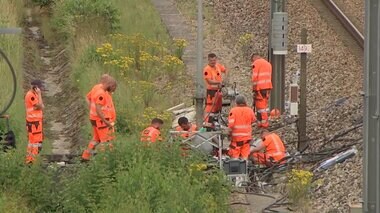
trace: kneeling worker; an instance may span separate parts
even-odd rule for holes
[[[232,108],[229,114],[228,121],[228,126],[231,132],[231,140],[230,149],[228,154],[231,158],[236,159],[240,157],[245,160],[247,160],[250,152],[250,143],[252,139],[252,125],[256,120],[253,110],[247,106],[247,103],[245,97],[241,95],[236,97],[236,107]]]
[[[285,151],[286,153],[285,147],[281,139],[278,135],[274,133],[270,133],[267,129],[263,129],[261,135],[262,142],[256,147],[251,147],[250,151],[253,153],[254,162],[260,164],[269,166],[274,162],[278,162],[283,159],[286,155]],[[261,152],[259,151],[264,151],[265,149],[265,153]]]
[[[183,133],[179,135],[184,139],[186,139],[193,135],[191,133],[197,130],[197,126],[194,124],[190,123],[186,117],[180,117],[178,120],[178,126],[176,127],[176,131],[187,131],[187,133]]]
[[[157,141],[162,141],[160,130],[164,122],[160,119],[159,118],[155,118],[151,120],[151,125],[145,129],[141,132],[141,136],[140,141],[143,142],[149,142],[153,143]]]
[[[197,129],[197,126],[194,124],[190,123],[186,117],[180,117],[178,120],[178,125],[175,130],[178,131],[186,131],[186,133],[181,133],[179,134],[182,139],[185,140],[194,135],[194,133]],[[188,144],[182,143],[181,146],[183,151],[182,155],[184,156],[188,155],[186,153],[186,151],[191,149]]]

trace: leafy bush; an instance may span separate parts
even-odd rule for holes
[[[153,144],[157,146],[145,147],[138,143],[124,141],[118,144],[112,153],[104,153],[97,155],[89,165],[80,170],[74,181],[70,178],[66,180],[65,190],[63,194],[63,201],[62,205],[65,212],[83,212],[87,211],[94,212],[213,212],[226,211],[226,207],[225,203],[228,196],[228,189],[225,185],[223,176],[220,173],[208,174],[198,171],[194,171],[190,172],[189,167],[191,163],[197,162],[197,157],[190,159],[186,159],[182,158],[178,146],[169,147],[164,143]]]
[[[0,152],[0,169],[1,173],[0,178],[0,193],[10,195],[10,197],[6,197],[0,198],[0,210],[9,205],[14,205],[13,202],[18,202],[22,201],[21,208],[28,206],[28,209],[33,209],[37,212],[49,212],[54,204],[54,196],[52,195],[53,189],[53,182],[50,170],[44,170],[37,164],[29,167],[24,164],[25,153],[14,150],[6,153]]]
[[[171,124],[171,114],[162,109],[163,104],[162,100],[167,100],[168,91],[171,87],[171,82],[177,81],[181,75],[184,68],[183,62],[177,57],[171,54],[166,44],[146,38],[140,34],[127,35],[121,34],[114,34],[110,36],[109,41],[105,42],[95,50],[98,55],[96,58],[100,58],[101,64],[107,70],[112,71],[112,74],[118,78],[118,82],[124,85],[122,96],[128,97],[128,106],[124,109],[119,107],[119,113],[127,117],[118,119],[116,125],[117,129],[128,130],[132,132],[138,133],[146,127],[154,117],[159,117],[167,124]],[[183,41],[181,46],[185,45]],[[128,120],[127,124],[124,119]],[[117,96],[118,90],[115,94]]]
[[[241,35],[238,40],[238,45],[240,49],[241,53],[241,54],[245,60],[250,61],[250,56],[252,53],[252,48],[254,40],[254,38],[253,34],[249,33],[244,33],[246,34]]]
[[[309,196],[312,189],[317,183],[313,183],[313,176],[314,176],[312,172],[305,170],[300,170],[294,169],[289,173],[289,177],[287,185],[288,196],[293,205],[298,208],[302,208],[307,207],[310,200],[310,196]]]
[[[171,73],[180,74],[184,67],[184,63],[177,57],[172,55],[164,43],[149,39],[140,34],[128,35],[118,34],[114,34],[110,36],[110,41],[102,44],[96,51],[102,59],[105,66],[117,70],[118,70],[123,78],[133,80],[142,80],[146,81],[153,80],[158,77],[164,75],[169,75],[173,81],[175,79],[175,75],[170,76]]]
[[[177,57],[182,60],[182,55],[183,57],[184,51],[185,49],[188,44],[186,40],[184,39],[174,39],[174,44],[173,42],[174,50],[176,57]]]
[[[54,8],[54,15],[52,21],[52,25],[55,30],[64,38],[68,38],[76,35],[76,31],[79,26],[84,23],[92,25],[96,25],[99,30],[112,31],[116,30],[120,28],[120,16],[119,12],[112,3],[111,1],[105,0],[56,0]]]
[[[14,152],[5,154],[0,152],[1,167],[0,186],[0,210],[14,205],[21,201],[20,212],[25,208],[29,210],[24,212],[158,212],[227,212],[226,204],[229,193],[229,189],[223,174],[217,171],[209,173],[191,169],[192,164],[198,164],[202,159],[196,155],[185,158],[181,157],[180,147],[176,144],[169,146],[165,142],[146,147],[136,140],[120,138],[115,144],[115,148],[110,152],[97,154],[87,165],[80,164],[63,169],[51,165],[43,169],[38,163],[29,168],[22,165],[22,156]]]

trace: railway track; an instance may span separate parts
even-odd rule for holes
[[[322,1],[325,5],[334,15],[340,22],[348,32],[355,40],[361,48],[362,49],[364,49],[364,36],[354,24],[350,20],[338,6],[333,0],[322,0]]]

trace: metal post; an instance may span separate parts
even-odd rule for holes
[[[306,125],[306,113],[307,107],[306,103],[307,85],[307,53],[305,52],[300,54],[301,61],[300,78],[300,99],[299,116],[297,124],[298,130],[298,147],[297,145],[298,151],[304,150],[303,149],[307,146]],[[301,34],[301,44],[307,44],[307,31],[306,29],[302,29]]]
[[[196,92],[195,96],[196,102],[196,123],[199,128],[203,125],[203,122],[204,94],[203,69],[202,64],[203,66],[202,58],[203,60],[203,16],[202,12],[203,8],[203,0],[198,0],[198,10],[197,31],[197,59],[196,88]]]
[[[219,164],[220,169],[223,169],[223,164],[222,155],[222,151],[223,145],[221,137],[221,133],[218,133],[218,144]]]
[[[380,0],[365,0],[366,6],[365,33],[365,64],[364,85],[365,89],[364,106],[364,162],[364,212],[369,213],[376,213],[380,212],[380,64],[379,60],[380,56],[380,5]]]
[[[271,19],[270,17],[271,22],[271,26],[269,38],[269,52],[270,54],[268,58],[272,65],[272,84],[274,85],[271,96],[270,103],[270,109],[278,108],[282,114],[284,112],[285,94],[285,55],[277,55],[273,54],[272,42],[273,14],[276,12],[285,12],[286,0],[271,0]]]

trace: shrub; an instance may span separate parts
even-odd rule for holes
[[[17,212],[149,212],[228,212],[226,203],[229,195],[229,189],[223,174],[219,171],[209,172],[203,172],[193,168],[193,165],[202,162],[202,158],[194,154],[186,158],[181,157],[181,150],[179,144],[173,144],[169,146],[166,142],[159,143],[146,147],[132,138],[119,138],[114,144],[114,148],[111,152],[97,153],[88,164],[78,164],[65,168],[61,168],[51,165],[42,167],[38,162],[30,167],[22,165],[24,155],[16,152],[0,153],[0,169],[2,173],[0,181],[0,211],[12,212],[10,208],[17,207]]]
[[[186,40],[184,39],[175,39],[173,40],[174,52],[176,57],[182,60],[182,55],[183,57],[184,51],[185,49],[188,44]]]
[[[172,81],[179,75],[184,67],[184,63],[177,57],[172,55],[166,47],[166,45],[146,38],[140,34],[128,35],[118,34],[114,34],[110,36],[110,41],[102,44],[96,51],[102,59],[104,65],[120,73],[123,78],[130,80],[137,80],[151,81],[156,78],[163,75],[168,75]]]
[[[289,173],[289,177],[287,185],[288,197],[295,207],[302,208],[307,207],[308,204],[310,200],[310,197],[309,197],[311,190],[314,186],[313,179],[313,173],[306,170],[298,170],[294,169]]]
[[[76,31],[78,27],[83,24],[96,25],[97,30],[112,31],[119,29],[120,17],[119,11],[114,6],[111,1],[105,0],[56,0],[54,8],[54,15],[52,21],[52,26],[57,33],[62,37],[66,39],[76,35]],[[91,25],[89,28],[91,29]]]
[[[250,57],[251,51],[253,44],[254,41],[253,40],[254,37],[253,34],[249,33],[244,33],[246,34],[241,35],[238,40],[238,45],[240,49],[241,53],[241,54],[245,60],[249,60],[250,62]]]

